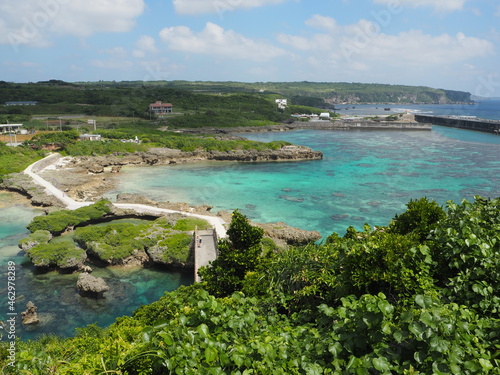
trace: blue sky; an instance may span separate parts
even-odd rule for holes
[[[361,82],[418,85],[467,91],[480,96],[500,96],[500,3],[496,0],[194,0],[21,0],[0,0],[0,80],[15,82],[32,82],[51,79],[70,81],[125,80],[207,80],[255,82],[275,81]]]

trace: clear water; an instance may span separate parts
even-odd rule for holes
[[[433,131],[298,131],[283,133],[268,133],[245,135],[254,140],[269,141],[278,139],[309,146],[324,153],[324,159],[315,161],[275,163],[208,163],[185,165],[123,168],[119,190],[143,194],[155,200],[185,201],[194,204],[211,204],[217,210],[238,208],[251,219],[260,222],[284,221],[293,226],[318,231],[325,237],[333,232],[343,234],[350,224],[360,229],[363,224],[386,225],[395,214],[404,211],[407,201],[425,196],[442,204],[449,200],[473,199],[474,194],[489,197],[500,196],[500,136],[434,126]]]
[[[108,194],[111,199],[119,192],[135,192],[159,201],[188,202],[192,204],[211,204],[217,210],[238,208],[252,219],[259,222],[283,221],[301,228],[320,231],[324,237],[335,231],[342,235],[349,224],[359,228],[366,222],[375,225],[386,225],[395,214],[403,211],[408,200],[426,196],[444,204],[448,200],[472,199],[477,194],[487,197],[500,197],[500,137],[488,134],[434,126],[432,132],[418,131],[301,131],[244,135],[250,138],[262,141],[282,140],[307,145],[324,153],[324,159],[316,161],[276,163],[205,163],[185,165],[122,168],[119,190]],[[193,281],[192,274],[168,273],[147,269],[122,270],[118,269],[97,269],[94,274],[105,278],[111,287],[105,300],[96,301],[80,297],[76,291],[76,275],[36,274],[17,246],[18,241],[29,234],[25,227],[40,211],[14,202],[13,194],[0,193],[0,278],[0,320],[5,320],[7,310],[6,265],[9,260],[17,264],[16,280],[17,310],[19,316],[30,299],[37,305],[42,324],[32,328],[17,325],[17,335],[23,340],[50,333],[66,336],[74,334],[74,328],[97,322],[101,327],[112,323],[116,317],[129,314],[141,305],[158,299],[164,292]],[[500,120],[500,101],[470,106],[406,106],[400,108],[429,113],[466,115]],[[357,106],[345,113],[361,111],[365,114],[375,114],[376,106]],[[378,106],[384,115],[383,106]]]
[[[17,315],[16,335],[23,340],[35,338],[43,334],[55,334],[65,337],[75,334],[74,328],[94,323],[104,327],[112,323],[117,317],[130,314],[140,306],[157,300],[167,291],[171,291],[182,285],[187,285],[193,282],[193,273],[169,272],[151,269],[94,268],[93,276],[104,277],[111,290],[105,293],[106,298],[98,301],[82,297],[77,292],[76,285],[77,275],[64,275],[54,272],[38,274],[17,246],[18,242],[30,232],[25,228],[33,217],[40,214],[40,210],[21,204],[11,204],[14,194],[0,193],[1,213],[0,238],[0,320],[4,321],[8,318],[7,279],[7,265],[10,260],[16,264],[15,292],[17,297],[15,308]],[[21,325],[21,312],[25,310],[28,301],[32,301],[38,308],[38,312],[41,323],[31,327]]]
[[[423,105],[339,105],[334,106],[339,110],[335,111],[342,115],[355,115],[359,116],[380,115],[385,115],[405,112],[434,115],[446,115],[473,116],[480,118],[496,120],[500,120],[500,101],[496,100],[489,100],[485,101],[479,101],[472,104],[468,104],[458,105],[454,104],[444,105],[435,105],[431,104]],[[391,108],[387,112],[385,108]]]

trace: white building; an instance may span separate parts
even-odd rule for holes
[[[285,109],[287,106],[287,99],[276,99],[275,101],[277,104],[279,109]]]

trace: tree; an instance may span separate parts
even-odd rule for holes
[[[400,215],[396,215],[389,225],[389,232],[405,235],[411,233],[417,234],[419,241],[424,241],[430,234],[432,230],[436,228],[438,222],[446,216],[444,210],[435,201],[431,201],[424,197],[417,200],[411,200],[407,205],[407,210]]]
[[[227,239],[221,239],[218,244],[219,255],[209,266],[203,267],[199,270],[199,274],[203,281],[207,282],[207,290],[213,294],[220,296],[225,296],[230,295],[235,291],[240,290],[242,286],[242,281],[247,273],[256,269],[258,258],[261,252],[261,242],[263,235],[263,230],[257,227],[253,227],[245,216],[237,210],[233,213],[232,220],[229,227]]]

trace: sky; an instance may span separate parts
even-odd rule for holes
[[[0,80],[11,82],[33,82],[56,79],[72,82],[86,81],[161,80],[271,82],[311,81],[320,82],[351,82],[401,84],[465,91],[484,97],[500,97],[500,1],[494,0],[131,0],[0,0]]]

